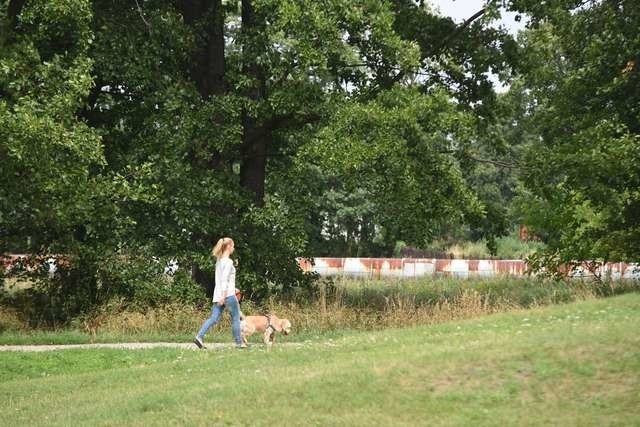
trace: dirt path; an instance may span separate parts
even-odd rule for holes
[[[36,352],[75,349],[96,349],[100,348],[117,349],[139,349],[162,348],[174,348],[190,350],[198,350],[194,343],[151,342],[132,342],[130,343],[104,343],[82,344],[58,345],[0,345],[0,352],[5,351],[13,351]],[[232,347],[233,343],[207,343],[206,345],[208,350],[213,350]]]

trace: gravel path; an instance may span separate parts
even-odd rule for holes
[[[82,344],[58,345],[0,345],[0,352],[5,351],[14,351],[37,352],[74,349],[94,349],[98,348],[121,349],[139,349],[162,348],[174,348],[190,350],[200,350],[192,343],[153,342],[134,342],[130,343],[104,343]],[[207,343],[206,345],[208,350],[212,350],[233,347],[233,343]]]

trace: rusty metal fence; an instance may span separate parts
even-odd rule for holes
[[[417,278],[427,276],[439,276],[460,278],[512,276],[523,276],[528,274],[529,270],[524,260],[476,260],[425,258],[336,258],[318,257],[311,260],[301,258],[296,260],[303,271],[315,272],[322,276],[331,276],[378,279],[385,278]],[[602,278],[640,280],[640,264],[618,262],[599,265],[586,262],[567,270],[566,276],[574,278],[588,278],[597,275]],[[17,254],[0,256],[0,273],[4,273],[16,267],[29,271],[41,268],[51,276],[55,273],[59,264],[69,262],[64,256],[43,256],[33,257]],[[173,274],[179,267],[177,261],[172,260],[166,265],[159,265],[160,270],[165,274]]]
[[[510,276],[523,276],[529,273],[526,262],[522,260],[477,260],[422,258],[315,258],[311,261],[304,259],[298,260],[300,266],[304,271],[315,272],[322,276],[336,276],[358,278],[416,278],[426,276],[440,276],[461,278]],[[570,277],[577,278],[587,278],[595,274],[615,280],[624,279],[640,279],[640,264],[628,263],[606,263],[594,271],[578,265],[566,274]]]

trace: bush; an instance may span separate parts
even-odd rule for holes
[[[59,266],[52,278],[38,270],[29,272],[23,279],[28,279],[31,287],[2,292],[2,305],[12,307],[24,317],[32,327],[56,327],[67,324],[73,319],[92,312],[115,299],[120,299],[130,309],[137,310],[174,303],[192,305],[205,300],[204,289],[190,278],[184,269],[180,270],[172,277],[163,274],[163,264],[149,256],[124,256],[120,254],[106,254],[99,257],[93,256],[89,253],[84,253]]]

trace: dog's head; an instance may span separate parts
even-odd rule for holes
[[[285,335],[289,335],[291,331],[291,326],[292,328],[291,322],[287,319],[281,319],[280,322],[280,328],[283,334]]]

